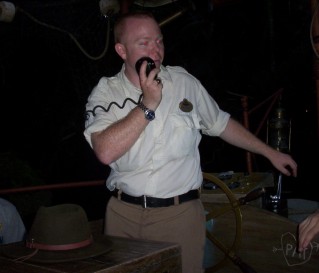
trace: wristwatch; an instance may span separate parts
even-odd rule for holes
[[[147,120],[152,121],[155,117],[155,112],[153,110],[149,109],[141,102],[138,105],[138,107],[142,109],[144,111],[145,117]]]

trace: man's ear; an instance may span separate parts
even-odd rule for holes
[[[116,43],[115,46],[115,50],[120,57],[124,60],[126,59],[126,52],[125,47],[124,45],[120,43]]]

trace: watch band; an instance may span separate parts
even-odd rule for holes
[[[142,109],[143,111],[144,112],[149,109],[141,102],[138,104],[138,107]]]
[[[141,110],[142,108],[143,113],[144,111],[145,117],[146,119],[150,121],[152,121],[155,117],[155,112],[152,110],[148,108],[141,102],[138,105],[138,106]]]

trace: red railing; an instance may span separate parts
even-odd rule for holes
[[[20,193],[23,192],[30,192],[42,190],[60,189],[67,188],[75,188],[93,186],[101,186],[105,184],[105,180],[97,180],[93,181],[74,182],[66,183],[59,183],[55,184],[43,185],[24,187],[16,188],[4,189],[0,189],[0,194]]]

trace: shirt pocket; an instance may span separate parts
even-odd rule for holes
[[[185,156],[193,155],[197,149],[199,142],[201,138],[200,131],[200,124],[197,115],[191,114],[172,114],[168,116],[167,125],[168,127],[166,131],[167,135],[166,155],[171,159],[176,159]]]

